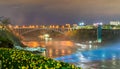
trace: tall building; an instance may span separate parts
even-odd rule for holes
[[[120,25],[120,21],[110,21],[110,25]]]

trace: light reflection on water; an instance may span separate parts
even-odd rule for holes
[[[32,41],[28,42],[23,42],[23,44],[28,46],[31,47],[36,47],[41,46],[39,47],[44,47],[48,50],[46,51],[47,53],[47,57],[53,58],[62,56],[71,54],[75,52],[76,50],[76,48],[73,42],[71,41],[49,41],[47,42],[43,41],[37,42],[39,41]]]
[[[35,47],[39,46],[42,47],[46,47],[47,49],[47,56],[53,58],[59,57],[63,56],[70,55],[76,52],[78,52],[80,53],[75,55],[80,58],[73,57],[69,56],[71,57],[65,59],[66,62],[72,63],[78,66],[80,66],[84,69],[119,69],[120,65],[120,60],[119,45],[116,46],[118,47],[106,47],[106,49],[98,50],[97,49],[98,47],[95,45],[90,44],[90,45],[85,44],[81,44],[75,45],[77,44],[71,41],[48,41],[47,43],[43,41],[39,42],[35,41],[30,41],[32,42],[23,42],[24,44],[29,46],[31,47]],[[86,52],[89,54],[82,53],[81,52],[85,51],[83,50],[88,50],[84,52]],[[96,49],[96,50],[90,51],[88,51],[92,49]],[[77,61],[80,60],[82,61]],[[81,56],[80,54],[81,53]]]
[[[76,53],[66,56],[56,58],[54,59],[59,60],[70,63],[74,63],[74,64],[83,68],[84,69],[118,69],[118,68],[120,65],[120,48],[119,50],[120,46],[120,43],[115,44],[106,46],[105,46],[101,48],[91,50],[79,51]],[[74,60],[67,61],[67,59],[68,59],[71,58],[75,60],[73,61]],[[82,54],[83,57],[81,57]],[[85,59],[80,59],[83,58]]]

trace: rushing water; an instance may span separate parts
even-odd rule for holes
[[[120,47],[119,49],[120,44],[118,43],[119,44],[108,45],[106,48],[106,46],[101,48],[100,46],[96,45],[91,43],[91,41],[89,41],[85,43],[85,42],[81,44],[79,43],[75,43],[71,41],[46,41],[48,42],[43,41],[37,42],[39,41],[32,41],[28,42],[22,42],[26,45],[32,47],[36,47],[40,46],[41,47],[45,47],[47,50],[45,55],[48,57],[57,59],[58,60],[74,64],[77,66],[79,66],[83,68],[84,69],[119,69],[120,65],[120,55],[119,51],[120,53]]]

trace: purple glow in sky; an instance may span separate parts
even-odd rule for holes
[[[89,24],[95,22],[108,22],[110,20],[120,20],[120,0],[0,0],[0,16],[5,16],[10,18],[13,24],[17,24],[19,25],[26,24],[24,25],[33,24],[57,24],[74,23],[78,23],[80,21],[84,21]]]

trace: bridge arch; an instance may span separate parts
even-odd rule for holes
[[[70,30],[66,28],[67,29],[49,29],[45,28],[47,29],[39,28],[34,28],[36,29],[29,30],[25,32],[21,33],[21,35],[23,35],[34,31],[39,30],[52,31],[59,32],[61,34],[65,35],[65,31],[66,32]]]
[[[59,39],[60,37],[60,40],[64,39],[71,40],[71,38],[67,35],[69,35],[69,31],[73,31],[76,29],[68,28],[17,28],[19,29],[14,29],[17,34],[20,34],[18,35],[24,37],[20,39],[22,40],[27,39],[33,40],[31,39],[33,39],[37,40],[39,36],[40,37],[41,35],[41,37],[45,34],[49,34],[51,38]],[[32,38],[29,38],[30,37]]]

